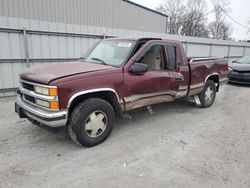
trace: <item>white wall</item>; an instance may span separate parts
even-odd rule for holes
[[[20,19],[8,17],[0,17],[0,92],[5,89],[18,87],[18,76],[19,72],[26,68],[25,59],[29,58],[30,66],[35,66],[48,63],[59,63],[62,61],[66,61],[69,59],[79,58],[88,48],[101,39],[104,34],[107,36],[118,36],[122,37],[127,36],[131,36],[158,37],[170,39],[179,40],[183,42],[184,47],[187,51],[188,56],[196,57],[213,56],[229,56],[230,60],[239,58],[244,55],[250,55],[250,44],[248,43],[218,40],[180,36],[160,33],[146,32],[98,27],[85,26],[81,25],[74,25],[59,23],[47,22],[24,19]],[[27,30],[28,57],[25,54],[25,42],[22,28]],[[19,34],[12,30],[3,30],[3,28],[8,29],[19,29]],[[43,33],[45,32],[59,32],[57,33]],[[31,31],[39,31],[34,33],[31,32]],[[37,33],[42,30],[42,33]]]

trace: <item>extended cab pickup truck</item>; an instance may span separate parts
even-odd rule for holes
[[[212,105],[220,86],[227,81],[228,68],[228,64],[226,60],[217,58],[211,58],[195,59],[187,58],[185,52],[181,43],[177,41],[167,40],[156,38],[140,38],[132,39],[120,38],[102,40],[87,52],[83,58],[76,62],[54,64],[28,69],[20,74],[20,87],[18,91],[17,100],[15,104],[15,111],[19,114],[20,118],[28,118],[32,123],[52,127],[66,126],[70,136],[76,143],[87,147],[96,145],[104,141],[110,134],[112,130],[115,115],[125,118],[129,117],[128,112],[137,108],[148,106],[153,104],[171,101],[180,98],[194,97],[195,101],[202,107],[208,107]]]

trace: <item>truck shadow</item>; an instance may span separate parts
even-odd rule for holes
[[[197,108],[194,103],[184,100],[175,100],[177,101],[163,103],[151,105],[151,106],[153,113],[152,113],[145,107],[133,110],[134,111],[129,112],[129,115],[133,118],[131,119],[126,119],[116,118],[115,125],[115,129],[121,129],[124,127],[129,126],[133,126],[132,124],[135,122],[140,122],[152,120],[158,120],[156,119],[161,118],[164,116],[165,118],[170,117],[173,115],[185,113],[193,113],[198,109],[200,110],[199,106],[198,108]]]
[[[104,142],[109,146],[112,145],[110,140],[114,140],[119,139],[119,135],[127,132],[137,128],[142,128],[146,127],[149,121],[153,123],[159,119],[167,118],[175,115],[186,113],[195,113],[195,111],[200,110],[192,103],[188,101],[182,100],[178,100],[176,101],[157,104],[151,106],[153,112],[152,114],[148,111],[146,107],[140,108],[132,111],[128,114],[131,115],[132,119],[122,119],[117,117],[114,123],[114,127],[113,132],[110,139]],[[46,144],[53,143],[57,144],[53,144],[61,147],[72,148],[69,150],[81,149],[82,147],[77,146],[69,137],[65,128],[50,128],[42,126],[37,126],[37,128],[32,128],[33,134],[47,135],[39,138],[39,143],[45,146]],[[31,125],[34,126],[36,125]],[[45,129],[43,130],[40,129]]]

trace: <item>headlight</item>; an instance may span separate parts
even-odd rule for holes
[[[48,101],[40,100],[41,99],[36,99],[36,104],[37,104],[44,107],[50,108],[50,105]]]
[[[50,96],[58,96],[57,88],[50,88],[39,86],[35,86],[35,92],[39,94]]]
[[[45,95],[49,95],[49,88],[47,88],[39,86],[35,86],[35,92],[39,94]]]
[[[59,105],[58,101],[49,101],[51,102],[42,100],[39,99],[36,99],[36,104],[37,104],[44,107],[56,110],[57,109],[59,109]]]
[[[40,99],[36,99],[36,104],[40,106],[55,110],[58,110],[59,108],[58,96],[58,92],[57,87],[53,86],[51,87],[35,86],[35,93],[39,94],[44,95],[45,99],[42,99],[43,97]],[[52,97],[56,97],[53,100],[53,101],[48,100],[46,97],[47,96]]]

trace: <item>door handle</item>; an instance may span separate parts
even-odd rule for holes
[[[176,76],[175,79],[175,81],[183,81],[184,79],[184,77],[182,76]]]

